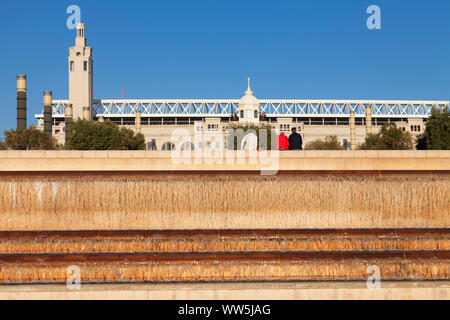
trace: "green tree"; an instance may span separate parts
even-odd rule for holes
[[[425,134],[422,134],[417,137],[416,145],[416,149],[419,150],[427,150],[427,144],[425,136]]]
[[[244,125],[232,124],[227,131],[226,148],[230,150],[236,150],[240,148],[240,144],[238,147],[238,138],[235,133],[239,130],[243,130],[244,136],[253,130],[258,138],[258,147],[261,145],[260,138],[266,137],[266,141],[267,150],[271,150],[272,144],[272,136],[276,134],[272,131],[272,127],[269,125],[262,125],[246,124]],[[265,130],[263,135],[262,130]]]
[[[433,107],[431,114],[427,122],[425,131],[422,135],[418,137],[417,144],[417,149],[422,150],[450,150],[450,113],[448,107],[441,110]]]
[[[359,150],[409,150],[413,149],[413,137],[409,132],[405,132],[401,129],[389,124],[383,126],[380,132],[381,133],[369,135],[366,139],[364,143],[359,146]]]
[[[0,150],[6,150],[7,148],[5,144],[1,141],[0,142]]]
[[[125,128],[120,128],[115,124],[110,121],[98,122],[82,120],[73,121],[71,128],[71,136],[70,143],[66,148],[73,150],[143,150],[145,147],[145,138],[141,133],[135,134],[132,130]]]
[[[358,149],[363,150],[377,150],[380,142],[380,134],[369,134],[366,138],[364,143],[359,146]]]
[[[32,126],[26,129],[10,130],[4,132],[6,148],[13,150],[57,150],[57,143],[55,139],[43,131]]]
[[[128,150],[141,150],[145,149],[145,140],[144,136],[140,133],[135,134],[133,131],[125,128],[121,128],[120,131],[123,138],[122,139],[121,144],[127,147]]]
[[[315,140],[309,143],[305,146],[305,150],[343,150],[343,147],[338,138],[336,135],[330,135],[332,136],[327,136],[324,140],[320,139]]]

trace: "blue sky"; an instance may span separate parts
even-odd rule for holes
[[[0,119],[0,132],[16,126],[16,74],[23,73],[28,74],[28,124],[36,124],[33,115],[42,110],[42,91],[52,89],[54,99],[66,99],[68,95],[67,57],[68,47],[74,44],[75,31],[66,29],[67,7],[72,4],[80,6],[89,46],[94,46],[95,98],[120,98],[121,85],[125,86],[125,98],[240,98],[245,90],[247,76],[252,77],[252,88],[257,98],[342,99],[417,99],[450,100],[450,1],[446,0],[370,0],[309,0],[276,1],[256,0],[198,0],[122,1],[109,0],[67,1],[59,0],[19,1],[3,0],[0,13],[0,39],[5,46],[0,50],[0,87],[3,115]],[[381,7],[382,29],[374,31],[366,28],[367,8],[371,3]]]

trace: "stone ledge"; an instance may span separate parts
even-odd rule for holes
[[[305,171],[326,170],[334,171],[365,170],[401,170],[422,171],[427,170],[446,171],[450,170],[450,151],[289,151],[277,153],[256,153],[257,162],[253,164],[249,162],[249,153],[232,152],[232,162],[227,164],[226,152],[222,163],[216,161],[211,156],[203,157],[199,163],[195,162],[197,155],[194,151],[188,159],[191,163],[172,161],[172,156],[178,156],[170,152],[130,151],[0,151],[0,171],[6,172],[23,171],[160,171],[217,171],[240,170],[244,171],[279,170]],[[245,163],[240,163],[236,160],[242,156]]]
[[[234,283],[212,284],[156,284],[116,285],[81,285],[81,290],[77,291],[68,290],[65,286],[0,286],[0,300],[16,300],[20,299],[29,300],[43,299],[58,300],[68,299],[73,300],[89,299],[126,300],[262,300],[308,300],[312,299],[325,300],[357,299],[368,300],[393,300],[397,299],[416,300],[450,300],[450,282],[382,282],[380,289],[368,289],[365,282],[338,282],[316,283],[312,282],[296,283]]]
[[[153,151],[0,151],[0,158],[7,159],[23,158],[21,159],[38,158],[64,159],[71,158],[92,158],[103,159],[108,158],[112,159],[121,158],[144,158],[148,159],[159,158],[172,158],[172,151],[166,151],[159,152]],[[333,151],[287,151],[279,152],[279,158],[329,158],[333,159],[338,158],[409,158],[450,158],[450,151],[445,150],[439,151],[434,150],[422,151],[404,151],[400,150],[396,151]],[[194,157],[196,152],[192,151],[190,156]],[[231,152],[236,155],[239,152]],[[248,151],[244,153],[248,156]],[[181,150],[178,154],[182,154]]]

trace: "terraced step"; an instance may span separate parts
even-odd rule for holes
[[[380,268],[382,280],[449,280],[448,270],[450,269],[450,251],[422,252],[382,252],[374,253],[352,252],[278,253],[261,253],[207,254],[194,253],[158,254],[84,254],[62,255],[0,255],[0,284],[33,283],[65,283],[70,274],[67,267],[75,265],[79,267],[81,272],[81,282],[86,283],[160,282],[237,281],[320,281],[343,280],[347,281],[366,280],[371,274],[373,269],[367,269],[374,266]]]
[[[41,232],[0,232],[0,284],[63,283],[72,275],[69,266],[80,267],[82,283],[175,282],[198,282],[206,281],[217,282],[240,281],[341,281],[366,280],[375,268],[379,268],[383,280],[449,280],[450,260],[450,229],[427,229],[353,230],[238,230],[216,231],[212,230],[182,231],[119,231]]]
[[[245,230],[213,231],[209,230],[199,231],[101,231],[67,232],[0,232],[0,254],[62,254],[85,253],[89,254],[102,253],[134,253],[138,252],[155,253],[213,252],[217,253],[254,252],[334,252],[369,251],[373,252],[392,251],[413,251],[450,250],[450,229],[408,229],[356,230],[349,230]]]

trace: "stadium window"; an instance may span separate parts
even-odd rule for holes
[[[175,150],[175,148],[174,144],[170,142],[166,142],[162,147],[162,150],[165,151],[170,151]]]
[[[157,151],[156,140],[157,139],[152,139],[151,142],[150,141],[147,145],[147,150],[153,151]]]
[[[74,62],[72,61],[70,61],[70,70],[71,72],[74,71]]]
[[[258,118],[258,113],[255,109],[254,114],[254,118]]]
[[[343,142],[343,146],[344,150],[348,150],[350,149],[350,145],[347,139],[344,139]]]
[[[84,71],[87,71],[87,61],[84,61]]]
[[[218,124],[208,124],[208,131],[218,131]]]
[[[241,110],[240,115],[241,118],[244,118],[244,112],[245,111]]]

